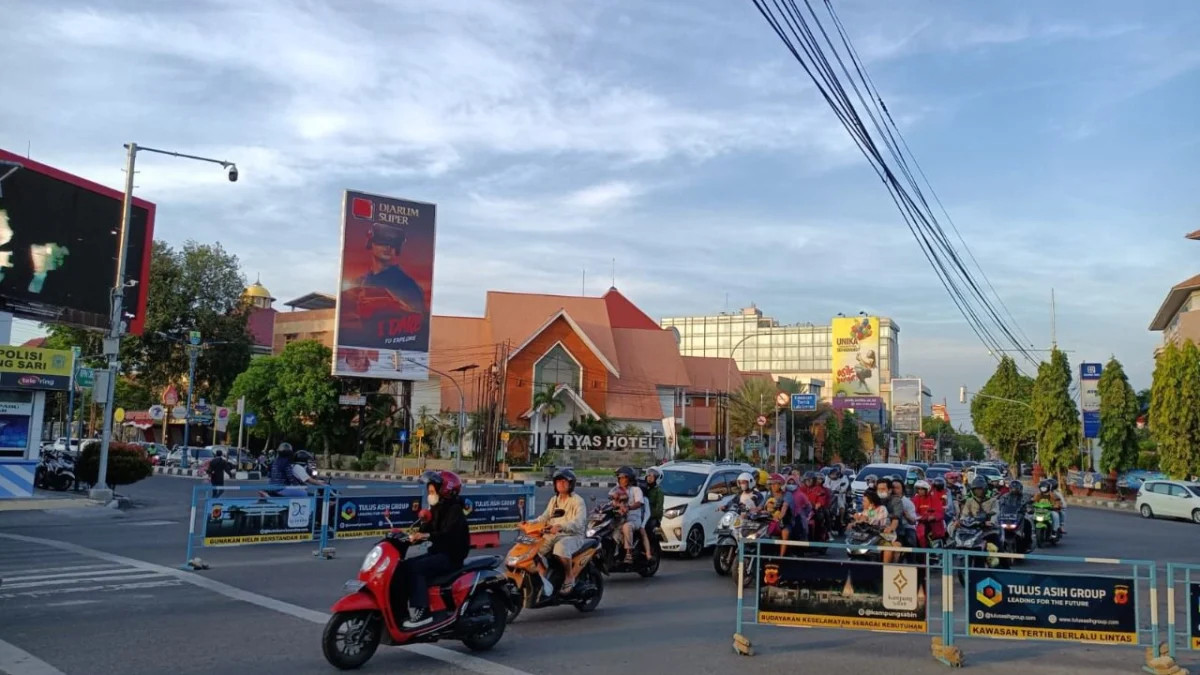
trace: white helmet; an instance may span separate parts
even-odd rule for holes
[[[932,486],[924,479],[916,481],[914,487],[917,491],[921,489],[930,490]]]
[[[740,488],[743,481],[747,484],[742,490],[749,492],[755,484],[755,479],[753,475],[748,472],[743,472],[737,476],[737,482]]]

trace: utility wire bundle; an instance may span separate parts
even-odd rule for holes
[[[865,70],[830,0],[823,0],[829,23],[841,45],[840,52],[813,7],[813,0],[801,0],[807,12],[801,10],[796,0],[751,0],[793,56],[798,61],[886,186],[911,233],[948,294],[973,331],[994,356],[1010,351],[1019,353],[1036,367],[1038,362],[1029,352],[1030,341],[1016,322],[966,244],[907,145],[874,84]],[[926,186],[983,282],[981,286],[943,229],[914,176],[910,163]],[[859,105],[855,105],[830,61],[832,56]],[[1001,317],[983,285],[1004,311],[1005,317]],[[875,130],[875,137],[863,122],[864,114]]]

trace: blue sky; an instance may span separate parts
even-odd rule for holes
[[[6,2],[6,96],[0,99],[0,146],[117,187],[126,141],[237,160],[243,179],[232,186],[218,168],[148,156],[139,164],[138,193],[159,204],[158,236],[171,242],[220,240],[282,300],[335,286],[340,190],[351,188],[436,202],[440,209],[434,302],[437,313],[478,314],[487,288],[577,294],[584,267],[591,295],[605,290],[614,257],[618,287],[654,316],[713,312],[752,303],[785,322],[818,321],[863,310],[893,317],[901,327],[901,370],[928,379],[937,398],[983,382],[994,363],[950,303],[877,179],[749,0],[519,2],[284,2],[275,0],[168,3],[145,0]],[[1032,342],[1049,343],[1050,287],[1058,294],[1058,340],[1077,361],[1121,357],[1138,387],[1148,386],[1156,335],[1145,328],[1169,286],[1195,273],[1200,246],[1181,237],[1200,226],[1195,184],[1200,135],[1200,2],[1177,1],[937,2],[838,0],[839,13],[915,154],[979,262]]]

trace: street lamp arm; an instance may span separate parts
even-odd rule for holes
[[[200,156],[159,149],[138,145],[137,152],[151,152],[179,158],[183,158],[220,165],[224,168],[228,168],[235,165],[233,162]],[[126,149],[130,146],[125,145]]]
[[[1032,410],[1031,404],[1023,401],[975,392],[970,392],[963,389],[963,400],[968,396],[979,397],[1002,401],[1014,403],[1025,407]]]
[[[406,361],[422,367],[428,371],[450,380],[457,390],[460,398],[458,440],[458,447],[455,457],[455,466],[456,470],[460,469],[463,444],[463,437],[465,434],[466,423],[465,414],[465,394],[457,379],[445,372],[410,358],[404,357]]]

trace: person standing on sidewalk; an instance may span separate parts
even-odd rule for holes
[[[225,459],[221,450],[215,450],[213,459],[209,461],[207,468],[207,473],[211,484],[213,488],[212,496],[218,498],[222,496],[224,483],[226,473],[231,478],[235,477],[234,467],[229,461]]]

